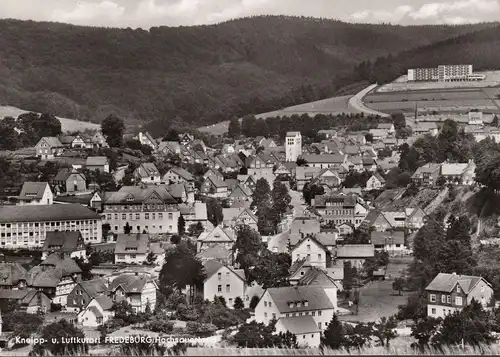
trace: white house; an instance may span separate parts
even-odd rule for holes
[[[113,279],[110,284],[110,297],[115,302],[119,302],[125,300],[130,304],[134,312],[145,312],[148,305],[152,311],[156,304],[156,299],[158,287],[155,281],[147,274],[137,274],[139,273],[131,274],[126,273],[118,276]]]
[[[321,342],[321,331],[314,319],[313,316],[295,316],[293,317],[285,317],[278,320],[276,324],[276,333],[286,333],[287,331],[295,335],[297,339],[297,344],[302,348],[316,348],[320,346]]]
[[[143,145],[149,146],[150,147],[154,150],[158,149],[158,145],[154,139],[149,132],[144,132],[146,133],[140,132],[139,133],[135,138],[137,140]]]
[[[213,229],[209,231],[206,230],[200,234],[200,235],[197,239],[197,251],[201,252],[207,249],[216,245],[223,247],[226,249],[231,250],[235,241],[234,232],[232,229],[228,228],[224,229],[220,226],[218,226]]]
[[[297,161],[298,157],[302,155],[302,138],[300,132],[287,132],[285,140],[285,145],[286,161],[293,162]]]
[[[239,297],[243,300],[245,295],[246,283],[244,272],[242,269],[235,269],[214,260],[210,260],[203,263],[205,270],[206,278],[203,284],[203,298],[206,300],[213,301],[215,296],[220,296],[224,298],[228,307],[232,309],[236,298]]]
[[[298,325],[302,325],[306,326],[310,325],[311,317],[319,331],[324,331],[328,325],[332,318],[334,313],[338,310],[337,303],[337,288],[333,287],[307,286],[296,286],[292,287],[269,288],[264,293],[255,309],[255,321],[267,324],[273,319],[279,320],[294,317],[302,318],[303,319],[295,323]],[[296,331],[292,329],[290,332],[297,333],[297,340],[306,340],[310,343],[317,341],[317,337],[303,337],[304,330],[300,330]],[[279,327],[288,325],[282,322]],[[308,347],[318,347],[318,345],[311,345]]]
[[[102,325],[109,321],[114,315],[114,311],[112,311],[113,302],[108,296],[104,295],[100,295],[95,297],[89,302],[85,308],[78,313],[77,320],[79,325],[86,327],[97,327]]]
[[[368,190],[378,190],[382,188],[385,184],[385,180],[379,173],[375,173],[370,177],[366,183],[365,189]]]
[[[55,158],[53,157],[60,155],[64,151],[64,146],[57,137],[42,137],[36,145],[35,147],[36,151],[36,156],[41,158],[43,160],[50,160]]]
[[[53,203],[54,196],[50,187],[47,182],[24,182],[20,195],[17,197],[18,201],[17,205],[21,206],[26,205],[52,205]]]
[[[311,236],[305,236],[294,246],[291,253],[292,255],[292,262],[305,258],[310,265],[319,267],[326,268],[327,262],[328,250],[319,242]]]
[[[133,264],[140,264],[145,263],[148,252],[149,234],[133,233],[135,234],[118,234],[114,252],[115,256],[115,263],[118,264],[122,263]]]
[[[141,163],[139,167],[134,171],[134,175],[136,182],[141,182],[147,184],[158,184],[162,181],[160,173],[158,169],[154,163]]]
[[[403,231],[387,231],[383,232],[373,231],[371,233],[371,243],[374,245],[374,249],[378,251],[385,251],[391,254],[401,253],[405,248],[405,239]]]

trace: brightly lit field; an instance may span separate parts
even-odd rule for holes
[[[360,112],[349,107],[348,102],[351,97],[351,95],[334,97],[318,101],[306,103],[290,107],[285,108],[281,110],[264,113],[256,115],[256,118],[261,118],[278,117],[307,114],[310,116],[314,116],[318,114],[333,115],[337,115],[342,113],[351,114],[359,113]],[[216,124],[199,128],[200,131],[210,133],[214,135],[220,135],[227,132],[229,121],[225,121]]]
[[[58,117],[61,123],[63,133],[64,132],[69,132],[89,130],[100,130],[100,125],[88,122],[85,122],[72,119],[62,118]],[[29,111],[13,107],[7,106],[0,106],[0,119],[10,116],[16,118],[21,114],[29,112]]]

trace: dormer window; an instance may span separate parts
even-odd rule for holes
[[[303,305],[299,302],[298,301],[297,306],[298,308],[302,306]]]
[[[289,308],[294,308],[294,303],[292,302],[289,303]]]
[[[308,301],[304,301],[304,307],[308,307]]]
[[[134,200],[134,197],[130,195],[127,197],[127,201],[130,202]]]
[[[457,293],[461,293],[461,289],[459,285],[457,285]]]

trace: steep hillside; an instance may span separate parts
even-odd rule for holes
[[[476,31],[492,25],[402,27],[398,26],[349,24],[331,20],[271,16],[241,19],[210,26],[153,28],[148,31],[142,30],[81,27],[57,23],[39,23],[28,21],[0,20],[0,103],[37,111],[49,111],[61,116],[100,120],[109,113],[114,112],[132,121],[147,122],[157,120],[167,123],[178,117],[191,124],[208,124],[251,112],[263,112],[334,95],[339,88],[356,80],[351,75],[352,67],[360,61],[427,45],[455,36]]]

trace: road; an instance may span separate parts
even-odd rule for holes
[[[365,106],[363,102],[363,98],[370,92],[378,86],[377,84],[373,84],[355,95],[349,99],[348,106],[352,109],[362,112],[369,115],[378,115],[382,117],[390,117],[390,114],[380,112],[369,108]]]

